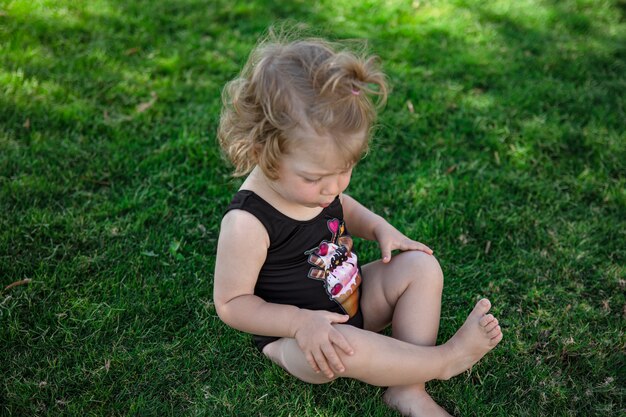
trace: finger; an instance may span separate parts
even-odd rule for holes
[[[345,314],[344,315],[336,313],[329,313],[329,317],[330,323],[343,323],[347,322],[350,318],[350,316]]]
[[[413,250],[418,250],[427,253],[431,255],[433,254],[433,250],[427,246],[421,243],[416,241],[412,241],[411,248]]]
[[[305,355],[307,361],[311,367],[315,372],[315,373],[319,373],[320,371],[319,367],[318,367],[316,362],[312,354],[310,352]]]
[[[321,351],[317,351],[319,352],[314,353],[315,362],[316,362],[320,370],[325,376],[329,378],[333,378],[335,376],[334,375],[328,364],[324,355]]]
[[[342,362],[338,356],[332,344],[328,344],[323,346],[322,347],[322,351],[327,361],[330,365],[333,370],[338,373],[342,373],[346,370]]]
[[[383,263],[388,263],[391,259],[391,249],[389,246],[385,245],[386,246],[381,246],[381,254]]]
[[[350,355],[354,355],[354,350],[350,344],[341,332],[335,330],[329,334],[329,338],[332,343],[337,346],[347,354]]]

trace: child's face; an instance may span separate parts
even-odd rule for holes
[[[303,139],[299,145],[293,145],[288,154],[282,157],[279,172],[279,179],[274,181],[274,185],[283,198],[293,203],[310,208],[326,207],[341,193],[346,189],[350,181],[353,165],[348,165],[343,157],[339,153],[332,137],[316,136]],[[348,135],[344,140],[363,140],[364,133],[357,135]]]

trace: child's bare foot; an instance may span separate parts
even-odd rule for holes
[[[418,417],[451,417],[451,415],[438,405],[424,389],[418,389],[414,386],[397,386],[388,388],[383,397],[384,401],[390,407],[400,412],[403,416]]]
[[[450,340],[445,345],[449,346],[452,353],[451,358],[446,375],[446,379],[453,377],[467,370],[498,344],[502,339],[503,335],[497,319],[492,315],[487,313],[491,306],[490,302],[486,299],[482,299],[476,305],[462,326]]]

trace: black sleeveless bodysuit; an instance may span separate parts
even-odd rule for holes
[[[338,197],[318,215],[311,220],[303,221],[294,220],[280,212],[252,191],[240,190],[235,195],[227,210],[237,209],[244,210],[254,215],[266,228],[270,242],[266,260],[260,271],[254,291],[255,295],[270,303],[287,304],[310,310],[325,310],[342,314],[348,314],[350,318],[347,324],[363,328],[363,318],[359,303],[360,297],[361,272],[356,255],[352,250],[353,242],[343,221],[343,209]],[[279,338],[253,335],[254,342],[259,350]]]

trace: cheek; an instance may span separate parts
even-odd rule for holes
[[[321,184],[312,184],[314,185],[309,185],[309,187],[307,189],[307,194],[312,195],[317,195],[322,194],[323,190],[323,188]]]
[[[350,182],[351,178],[351,174],[347,174],[341,178],[341,185],[342,191],[346,189],[348,186]]]
[[[320,190],[318,189],[320,188],[319,184],[317,184],[304,182],[299,184],[297,188],[297,192],[301,195],[302,195],[306,196],[319,194]]]

